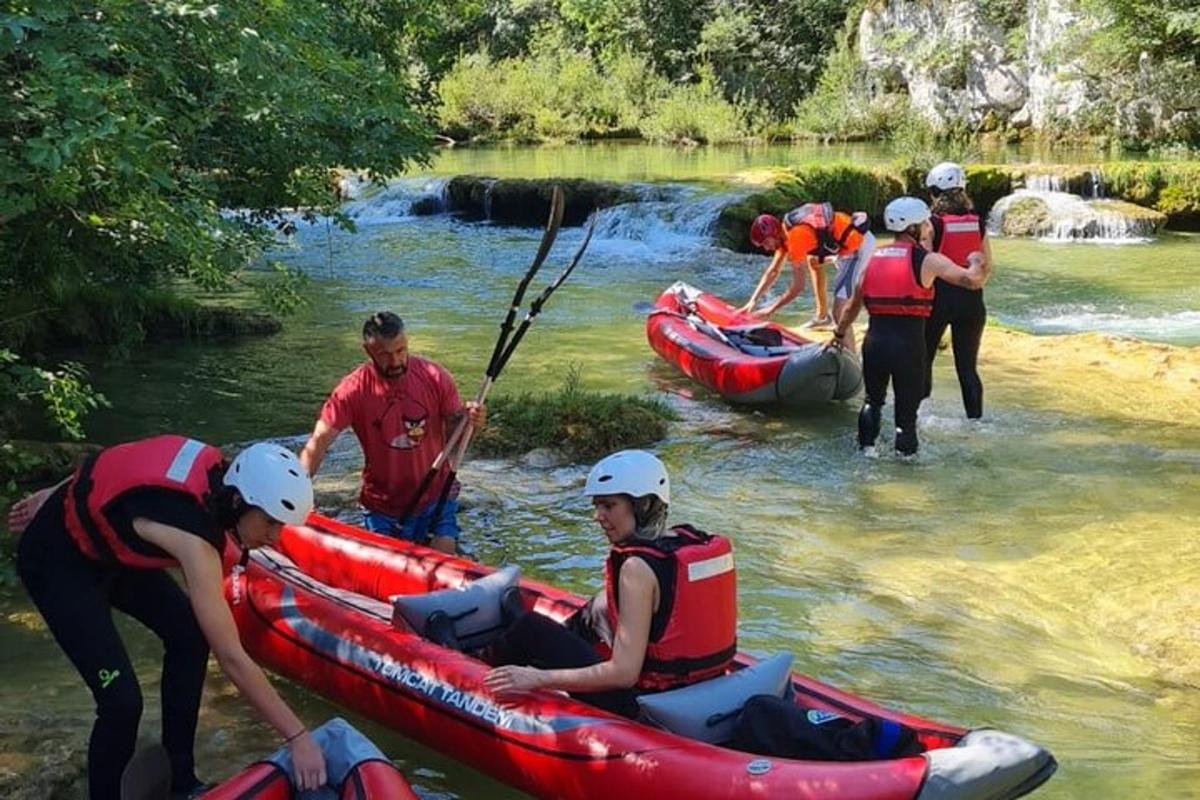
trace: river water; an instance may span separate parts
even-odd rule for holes
[[[798,669],[891,705],[962,725],[995,727],[1026,736],[1054,751],[1061,771],[1037,796],[1051,798],[1200,797],[1200,635],[1194,626],[1200,553],[1200,430],[1194,420],[1113,412],[1112,386],[1096,377],[1093,391],[1062,393],[1056,361],[1016,362],[984,341],[985,422],[964,421],[948,352],[939,358],[934,395],[922,412],[922,452],[915,463],[854,455],[855,403],[796,415],[732,410],[655,359],[635,307],[678,278],[731,297],[746,296],[766,259],[711,248],[690,208],[720,204],[712,195],[737,192],[721,180],[736,171],[830,157],[821,149],[693,150],[613,147],[450,151],[404,192],[419,193],[440,175],[467,173],[537,177],[563,175],[672,183],[643,206],[605,213],[583,265],[546,308],[495,391],[554,389],[575,364],[588,388],[660,395],[683,415],[659,450],[673,473],[673,518],[733,536],[739,564],[741,644],[755,654],[792,650]],[[368,311],[391,307],[406,317],[414,350],[440,360],[458,376],[464,394],[473,392],[515,283],[533,254],[540,231],[386,213],[364,200],[357,235],[329,234],[323,225],[303,230],[279,258],[312,274],[316,301],[275,337],[233,343],[151,347],[94,375],[117,409],[97,415],[91,430],[107,442],[169,429],[220,442],[271,437],[298,444],[331,386],[360,359],[357,328]],[[1166,234],[1154,243],[1120,246],[994,241],[997,269],[986,295],[995,320],[1041,335],[1097,330],[1190,346],[1200,344],[1200,247],[1193,237]],[[467,464],[464,525],[481,560],[519,562],[526,574],[583,592],[598,589],[604,544],[579,493],[586,466],[547,467],[480,461]],[[24,605],[15,602],[0,636],[0,708],[38,708],[81,726],[89,711],[87,693]],[[271,737],[215,672],[201,724],[200,766],[215,778],[271,748]],[[517,795],[447,758],[367,724],[366,728],[429,797],[505,797]],[[154,644],[131,629],[148,698],[154,697]],[[292,686],[286,691],[312,723],[338,711]],[[569,258],[582,232],[565,228],[545,270],[550,273]],[[887,158],[875,147],[836,151],[857,160]],[[782,320],[799,323],[810,310],[802,297]],[[325,483],[350,469],[336,459],[322,474]]]

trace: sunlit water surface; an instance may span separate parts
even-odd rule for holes
[[[662,395],[684,416],[659,449],[673,473],[673,518],[733,536],[739,564],[741,644],[755,654],[792,650],[800,670],[884,702],[952,723],[1000,727],[1052,749],[1062,768],[1038,796],[1058,798],[1200,797],[1200,672],[1194,631],[1200,544],[1200,429],[1130,421],[1044,403],[1054,366],[984,369],[988,411],[982,424],[964,421],[949,357],[940,359],[934,396],[922,411],[922,451],[915,463],[854,455],[855,403],[798,416],[731,409],[657,360],[644,341],[644,318],[633,309],[678,278],[729,296],[744,296],[765,260],[710,248],[705,237],[630,222],[598,237],[579,271],[549,303],[495,391],[555,389],[574,363],[589,388]],[[415,350],[446,364],[473,393],[514,285],[535,249],[539,231],[468,224],[443,217],[378,221],[327,242],[325,226],[303,230],[283,258],[314,276],[317,300],[275,337],[233,343],[151,347],[95,376],[118,410],[98,414],[96,436],[111,441],[171,429],[219,442],[303,435],[333,383],[361,359],[357,329],[368,312],[391,307],[406,317]],[[1099,329],[1188,344],[1200,342],[1197,241],[1169,235],[1154,244],[1120,247],[997,241],[997,273],[986,294],[993,316],[1038,333]],[[467,464],[464,527],[482,560],[519,562],[526,574],[586,593],[599,588],[604,544],[579,493],[585,465],[544,468],[479,461]],[[87,693],[47,635],[13,624],[0,627],[0,707],[37,707],[87,723]],[[215,778],[274,747],[272,736],[223,681],[214,678],[201,724],[200,763]],[[506,797],[512,792],[444,757],[364,722],[367,731],[430,797]],[[605,177],[634,180],[699,178],[759,164],[750,156],[682,156],[659,172],[654,148],[634,148],[600,170]],[[501,173],[505,151],[464,151],[449,171]],[[522,175],[562,174],[552,151],[510,151]],[[155,697],[156,655],[146,636],[129,626],[148,699]],[[338,710],[292,686],[286,694],[314,724]],[[545,272],[552,273],[568,259],[582,232],[564,229]],[[786,321],[799,322],[808,312],[803,297]]]

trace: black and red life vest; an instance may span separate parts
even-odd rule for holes
[[[630,540],[612,547],[606,567],[607,620],[611,631],[617,631],[619,614],[618,579],[620,567],[630,557],[640,557],[652,568],[659,582],[659,606],[652,618],[648,645],[637,687],[642,690],[657,691],[688,684],[723,674],[736,654],[736,574],[731,543],[725,537],[708,534],[686,525],[673,528],[670,534],[655,540]]]
[[[927,288],[921,285],[914,274],[914,243],[899,240],[875,251],[867,265],[862,284],[863,302],[871,316],[899,316],[930,317],[935,293],[933,287]]]
[[[131,491],[152,488],[160,488],[184,493],[203,506],[210,491],[210,471],[222,463],[223,457],[218,448],[178,435],[163,435],[110,447],[90,457],[69,481],[65,502],[65,527],[83,554],[92,560],[136,568],[158,568],[176,566],[177,562],[169,556],[153,556],[136,551],[118,530],[113,527],[106,512],[109,505]]]
[[[962,215],[937,215],[941,222],[941,236],[938,245],[937,252],[942,254],[961,267],[968,268],[967,258],[972,252],[983,251],[983,238],[980,228],[980,218],[974,214]]]
[[[809,228],[815,236],[816,245],[809,254],[823,258],[840,254],[844,255],[856,251],[861,244],[864,234],[869,232],[869,219],[864,212],[856,212],[852,215],[834,211],[831,203],[807,203],[794,209],[783,216],[782,221],[785,230],[803,226]]]

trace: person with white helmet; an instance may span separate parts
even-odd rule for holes
[[[962,268],[942,254],[928,252],[922,244],[930,234],[930,210],[923,200],[904,196],[890,202],[883,211],[886,227],[897,235],[892,243],[875,250],[834,334],[834,341],[845,345],[851,326],[864,305],[871,316],[862,351],[866,400],[859,416],[859,449],[873,448],[880,430],[881,413],[889,382],[893,385],[895,408],[895,448],[901,455],[913,455],[918,451],[917,412],[923,395],[925,375],[925,323],[933,307],[935,279],[959,286],[979,289],[988,278],[987,261],[973,257],[968,268]]]
[[[295,455],[277,444],[259,443],[246,448],[228,465],[217,448],[183,436],[163,435],[102,449],[59,485],[35,492],[11,507],[8,526],[18,538],[17,573],[52,634],[82,676],[96,701],[96,715],[88,750],[88,787],[91,800],[118,800],[122,772],[134,753],[143,698],[134,668],[112,618],[113,607],[150,628],[163,642],[162,699],[162,742],[171,759],[173,797],[191,797],[206,788],[195,776],[193,747],[210,648],[228,676],[266,720],[290,746],[296,786],[313,790],[325,782],[325,759],[304,724],[274,690],[259,667],[244,651],[223,591],[227,537],[245,550],[276,542],[284,524],[301,525],[313,507],[312,483]],[[180,566],[187,586],[186,593],[166,569]]]
[[[485,676],[485,684],[498,694],[540,688],[563,690],[627,717],[636,715],[636,695],[643,691],[663,691],[724,673],[736,653],[736,579],[731,544],[726,538],[705,533],[687,525],[666,527],[670,490],[668,472],[656,456],[641,450],[625,450],[601,459],[589,473],[583,493],[591,497],[595,519],[611,545],[606,565],[604,590],[563,626],[536,612],[522,613],[500,639],[488,649],[488,658],[498,666]]]
[[[983,410],[983,385],[977,369],[978,354],[986,321],[986,311],[982,288],[967,288],[940,280],[935,281],[935,298],[930,318],[926,321],[926,376],[923,397],[929,397],[932,389],[932,365],[946,327],[950,328],[955,365],[966,415],[970,419],[981,419]],[[964,270],[972,259],[981,259],[990,267],[992,261],[990,245],[986,237],[986,221],[977,214],[966,190],[967,185],[965,171],[957,164],[945,161],[931,169],[926,181],[931,197],[932,251],[944,255]]]

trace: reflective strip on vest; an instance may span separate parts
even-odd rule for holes
[[[207,445],[193,439],[187,439],[181,447],[166,472],[166,478],[181,483],[186,481],[198,457]]]
[[[953,233],[969,233],[979,231],[979,226],[978,222],[951,222],[944,225],[944,230]]]
[[[699,581],[732,571],[735,567],[732,552],[703,561],[688,564],[688,578],[689,582]]]

